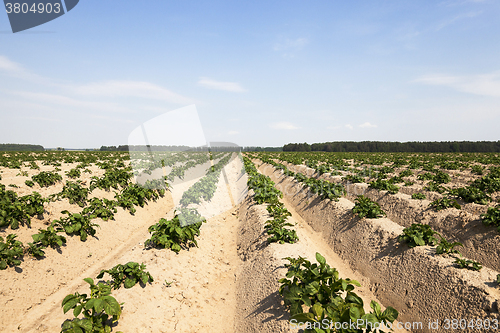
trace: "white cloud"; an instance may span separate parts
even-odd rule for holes
[[[467,4],[472,3],[483,3],[489,1],[489,0],[448,0],[449,1],[444,1],[438,4],[438,5],[451,7],[452,6],[458,6]]]
[[[274,49],[276,51],[280,51],[292,49],[297,50],[301,50],[306,44],[307,46],[308,40],[305,38],[298,38],[293,40],[287,39],[284,42],[275,44]]]
[[[9,93],[14,96],[18,96],[25,100],[31,100],[38,104],[38,107],[53,105],[61,106],[69,109],[66,110],[72,110],[81,109],[98,111],[111,112],[132,113],[135,111],[117,103],[88,101],[80,100],[58,94],[42,93],[37,93],[21,91],[13,91]]]
[[[289,122],[277,122],[279,123],[274,123],[269,126],[274,129],[277,129],[292,130],[300,128],[296,126]]]
[[[240,84],[236,82],[225,82],[213,80],[209,78],[205,77],[201,77],[199,81],[198,80],[198,85],[206,88],[231,92],[243,92],[247,91],[247,90],[240,86]]]
[[[14,62],[13,62],[6,57],[4,56],[0,56],[0,70],[1,70],[9,72],[20,72],[24,71],[22,67],[18,64]]]
[[[236,135],[240,133],[237,131],[231,130],[233,131],[229,131],[228,134],[229,135]]]
[[[87,85],[78,86],[73,89],[76,93],[83,95],[114,97],[118,96],[135,97],[167,101],[176,104],[193,104],[193,100],[180,95],[160,86],[148,82],[138,81],[113,81],[108,81],[96,83],[92,83]]]
[[[500,72],[499,71],[491,73],[479,75],[465,76],[435,75],[431,75],[423,76],[413,81],[416,82],[429,85],[444,86],[450,87],[458,91],[472,94],[485,96],[500,97]]]
[[[275,44],[273,49],[276,51],[283,52],[282,55],[285,58],[294,58],[295,56],[295,52],[302,50],[304,46],[308,44],[308,40],[305,38],[299,38],[295,39],[287,39],[282,42],[278,43]]]
[[[436,31],[438,31],[449,25],[450,25],[456,22],[457,21],[464,19],[471,18],[475,17],[483,13],[481,12],[483,11],[478,11],[474,12],[471,12],[458,15],[450,19],[446,20],[439,24],[437,28],[436,27]]]
[[[378,126],[373,124],[372,124],[368,122],[366,122],[360,125],[359,126],[359,127],[364,128],[375,128]]]
[[[349,124],[346,124],[345,127],[351,130],[353,129],[353,126]]]

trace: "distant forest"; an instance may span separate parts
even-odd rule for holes
[[[447,153],[452,152],[500,152],[500,141],[477,141],[479,142],[463,141],[431,142],[389,142],[367,141],[361,142],[337,142],[315,143],[311,144],[303,143],[291,143],[283,146],[283,151],[291,151],[304,152],[313,151],[336,152],[435,152]]]
[[[0,151],[43,151],[45,150],[43,146],[39,145],[21,144],[0,144]]]

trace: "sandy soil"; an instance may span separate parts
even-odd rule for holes
[[[206,166],[191,170],[185,181],[179,181],[165,197],[142,208],[138,208],[135,216],[119,208],[115,221],[96,221],[100,226],[96,237],[81,243],[78,237],[70,237],[60,253],[49,248],[43,261],[27,258],[19,267],[0,271],[0,280],[4,282],[0,287],[0,332],[59,332],[63,320],[71,318],[72,313],[63,314],[61,304],[64,297],[75,292],[89,292],[83,278],[96,276],[100,270],[133,261],[145,264],[156,281],[148,285],[113,291],[112,295],[123,304],[122,316],[112,331],[137,332],[289,332],[287,313],[278,292],[278,279],[285,276],[284,257],[304,256],[313,261],[315,252],[322,253],[330,265],[338,269],[341,276],[357,279],[363,285],[358,291],[367,306],[373,298],[386,306],[390,305],[411,312],[412,304],[393,304],[382,279],[374,278],[386,263],[364,255],[359,263],[352,262],[347,252],[359,247],[349,246],[349,241],[343,233],[352,233],[354,241],[359,237],[369,242],[379,236],[399,232],[402,227],[391,222],[396,231],[387,230],[350,220],[326,220],[347,208],[340,205],[335,211],[321,204],[305,209],[314,202],[288,196],[282,201],[292,213],[290,221],[295,223],[300,240],[297,244],[268,244],[263,228],[267,215],[264,205],[255,205],[246,191],[246,176],[241,173],[241,159],[235,158],[221,173],[216,193],[210,202],[201,202],[196,208],[209,219],[202,225],[197,247],[186,249],[177,254],[169,250],[144,249],[144,241],[149,238],[148,227],[162,218],[171,218],[183,192],[199,178]],[[60,216],[60,210],[81,211],[80,207],[62,200],[47,205],[43,219],[33,219],[31,230],[25,226],[15,231],[8,229],[0,231],[1,236],[15,232],[24,243],[32,240],[30,236]],[[36,189],[45,197],[62,189],[62,183],[48,188],[28,188],[23,184],[27,177],[17,176],[18,170],[3,169],[1,184],[16,184],[20,188],[11,188],[22,196]],[[89,183],[90,175],[102,175],[103,171],[93,165],[93,174],[83,174],[81,179]],[[113,198],[115,193],[96,190],[92,196]],[[428,257],[422,252],[412,251],[407,259]],[[77,165],[63,165],[61,173],[65,179],[64,172]],[[332,227],[336,222],[340,228],[334,232]],[[379,247],[375,247],[373,255],[379,255]],[[41,170],[54,170],[50,165]],[[29,176],[39,171],[28,170]],[[350,207],[347,199],[342,199]],[[453,278],[461,281],[461,276]]]
[[[238,220],[231,205],[227,205],[227,188],[224,183],[217,191],[211,204],[216,208],[222,200],[226,209],[209,220],[202,227],[198,242],[199,248],[194,247],[176,254],[170,250],[144,249],[144,241],[149,238],[148,227],[163,217],[173,218],[174,201],[170,192],[163,198],[137,210],[134,216],[120,209],[112,222],[96,221],[101,226],[95,238],[90,238],[85,242],[80,242],[78,237],[67,237],[68,241],[59,253],[51,249],[46,250],[46,259],[37,261],[26,257],[21,266],[0,271],[0,279],[7,282],[0,287],[0,332],[7,332],[58,332],[63,321],[72,315],[62,313],[61,302],[66,295],[76,292],[88,292],[88,286],[82,279],[96,276],[100,270],[133,261],[144,263],[155,280],[151,285],[114,291],[113,296],[120,302],[124,302],[122,315],[115,329],[132,332],[191,332],[195,331],[216,332],[233,332],[233,321],[236,302],[234,288],[235,275],[239,261],[236,251],[236,231]],[[78,206],[69,204],[66,199],[47,205],[43,220],[33,219],[31,230],[24,226],[15,231],[8,229],[1,231],[2,236],[15,232],[24,243],[32,240],[30,236],[59,216],[61,210],[68,209],[73,212],[81,210]],[[2,183],[19,185],[14,189],[22,196],[32,191],[23,184],[27,177],[16,176],[17,170],[4,170]],[[62,190],[62,183],[48,188],[34,188],[46,196]],[[95,196],[113,198],[115,193],[95,190]],[[67,165],[62,168],[61,176],[74,165]],[[98,168],[94,167],[95,174],[99,174]],[[39,173],[35,170],[28,175]]]
[[[438,319],[442,322],[447,318],[460,318],[467,319],[480,318],[494,320],[500,318],[497,301],[500,297],[495,281],[498,272],[485,266],[479,272],[457,269],[453,263],[454,258],[450,256],[440,256],[435,254],[435,249],[429,246],[410,248],[398,243],[397,239],[404,227],[388,218],[374,219],[359,219],[352,214],[351,210],[354,205],[349,199],[342,197],[338,202],[320,199],[290,177],[285,177],[282,171],[275,171],[270,165],[263,165],[258,169],[271,178],[284,193],[285,198],[309,225],[321,234],[330,247],[345,261],[349,262],[349,266],[370,280],[371,290],[385,305],[391,305],[400,311],[401,320],[407,322],[421,322],[426,323],[430,320]],[[446,332],[444,327],[435,330],[424,328],[423,332]],[[477,332],[481,330],[465,330]]]

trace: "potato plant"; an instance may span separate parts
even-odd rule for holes
[[[497,207],[489,207],[486,213],[480,215],[483,224],[487,226],[493,225],[492,226],[497,226],[497,231],[500,232],[500,205],[495,206]]]
[[[318,194],[322,199],[329,199],[334,201],[338,201],[339,199],[345,192],[344,186],[341,184],[335,184],[325,180],[313,178],[305,178],[302,182],[309,187],[312,193]]]
[[[254,165],[249,159],[245,158],[244,160],[247,173],[250,175],[247,183],[250,189],[254,190],[255,194],[253,200],[258,204],[268,203],[269,205],[267,209],[273,219],[266,221],[265,230],[269,236],[267,240],[270,243],[277,242],[281,244],[288,243],[294,243],[298,241],[298,237],[295,230],[287,228],[288,227],[295,226],[285,220],[292,215],[279,200],[284,195],[274,185],[270,178],[258,173]],[[286,167],[281,165],[283,170],[287,170]]]
[[[88,206],[82,210],[82,214],[90,217],[90,219],[100,218],[104,221],[112,220],[114,219],[114,215],[117,211],[116,206],[119,204],[115,201],[106,199],[93,198],[88,202]]]
[[[184,247],[194,246],[198,246],[195,237],[200,235],[200,227],[204,221],[182,227],[179,219],[179,215],[175,215],[174,219],[168,220],[163,218],[159,220],[159,222],[149,227],[148,230],[151,234],[151,238],[145,241],[145,247],[149,247],[168,248],[177,253]]]
[[[95,188],[99,188],[108,191],[112,188],[118,190],[119,186],[123,188],[127,187],[130,183],[130,179],[133,177],[132,173],[125,169],[108,168],[105,173],[102,177],[98,177],[94,176],[91,179],[90,187],[89,188],[92,192]]]
[[[230,154],[220,159],[219,162],[210,168],[204,177],[197,182],[186,191],[183,194],[180,203],[182,206],[186,206],[192,203],[200,203],[202,198],[206,201],[210,201],[214,194],[217,188],[217,185],[222,168],[230,161],[231,156]]]
[[[70,178],[75,179],[80,178],[81,174],[81,170],[78,168],[74,168],[65,173]]]
[[[38,174],[32,176],[32,181],[38,183],[40,187],[47,187],[51,186],[55,184],[59,181],[62,181],[62,176],[57,173],[53,172],[46,171],[42,171]]]
[[[151,200],[156,201],[159,197],[164,195],[164,190],[158,189],[148,189],[136,184],[134,184],[127,187],[123,188],[121,192],[116,194],[115,196],[118,206],[129,210],[132,215],[136,212],[135,206],[143,207],[147,202]]]
[[[386,216],[386,214],[381,208],[379,204],[373,201],[367,197],[361,195],[356,198],[355,205],[351,211],[360,218],[380,218]]]
[[[63,198],[67,198],[70,204],[76,204],[81,207],[85,207],[89,193],[89,190],[81,185],[79,182],[74,182],[68,181],[64,186],[61,192],[58,193],[51,196],[51,200],[59,200]]]
[[[150,273],[145,270],[146,266],[144,264],[140,264],[136,262],[129,262],[124,265],[120,264],[117,265],[111,269],[107,270],[103,270],[98,274],[96,278],[99,279],[103,277],[105,273],[109,274],[112,278],[112,280],[106,282],[114,289],[119,289],[123,283],[124,288],[131,288],[138,283],[145,285],[154,281],[154,280]]]
[[[55,248],[59,248],[66,243],[66,239],[64,236],[58,235],[56,231],[53,226],[49,226],[46,230],[39,229],[38,233],[31,236],[33,240],[33,243],[28,243],[27,253],[35,257],[43,257],[45,254],[44,249],[48,247]]]
[[[16,234],[9,234],[4,241],[4,238],[0,236],[0,270],[5,270],[9,266],[17,266],[21,264],[21,261],[24,255],[24,250],[21,242],[16,240],[17,236]]]
[[[61,333],[111,333],[112,325],[118,321],[122,312],[121,306],[115,298],[111,295],[111,286],[105,283],[100,282],[96,285],[91,277],[83,280],[88,283],[90,288],[90,297],[86,294],[81,294],[77,292],[66,296],[62,302],[63,312],[66,313],[73,308],[74,319],[63,321]],[[78,318],[79,314],[83,314],[83,318]],[[111,323],[108,322],[111,318]]]
[[[442,199],[437,199],[433,201],[428,205],[433,208],[437,211],[443,210],[448,208],[452,208],[461,209],[461,207],[459,203],[455,200],[448,198],[440,198]]]
[[[480,165],[474,165],[472,166],[471,167],[471,172],[474,174],[479,175],[483,175],[484,171],[484,167]]]
[[[496,168],[492,167],[489,173],[481,178],[476,180],[472,182],[470,186],[478,188],[478,189],[487,193],[493,193],[499,191],[500,191],[500,168]]]
[[[180,208],[178,212],[179,220],[181,227],[183,227],[201,222],[206,222],[206,219],[200,215],[200,213],[194,208]]]
[[[404,170],[399,173],[400,178],[401,177],[407,177],[413,175],[413,172],[411,170],[407,169]]]
[[[13,229],[18,229],[20,224],[25,224],[31,227],[31,217],[39,212],[41,208],[43,213],[43,203],[44,201],[38,193],[34,193],[30,195],[19,198],[15,192],[11,190],[5,190],[5,185],[0,184],[0,227],[4,227],[9,226]]]
[[[315,167],[315,170],[318,175],[322,175],[326,173],[329,173],[331,170],[330,166],[329,166],[326,164],[322,164]]]
[[[32,192],[34,193],[24,196],[20,197],[19,199],[24,205],[24,209],[26,213],[30,216],[40,215],[44,213],[44,204],[49,201],[48,199],[44,198],[37,192]]]
[[[475,203],[483,205],[487,205],[490,200],[491,202],[491,197],[487,195],[484,191],[476,187],[472,186],[467,187],[454,189],[449,191],[450,194],[456,196],[469,203]]]
[[[455,242],[451,243],[449,242],[440,235],[439,234],[440,240],[440,242],[436,249],[436,254],[457,254],[461,256],[461,254],[455,247],[459,246],[463,247],[463,244],[459,242]]]
[[[70,235],[76,234],[80,235],[80,241],[86,241],[88,235],[94,236],[96,232],[95,227],[99,227],[99,225],[92,222],[90,216],[77,213],[71,213],[65,210],[60,213],[69,215],[67,216],[53,221],[51,225],[55,228],[56,231],[63,231]]]
[[[481,269],[482,269],[482,264],[478,262],[471,260],[456,258],[455,262],[454,262],[457,266],[459,268],[463,269],[467,269],[471,270],[478,271]]]
[[[296,258],[286,257],[289,263],[284,265],[288,270],[285,278],[279,280],[280,285],[279,292],[284,299],[285,306],[289,311],[293,321],[306,323],[304,333],[321,332],[327,333],[340,332],[372,332],[372,327],[359,326],[355,330],[326,328],[318,329],[326,318],[326,322],[341,323],[357,322],[361,320],[365,323],[372,323],[374,328],[382,324],[392,323],[398,318],[398,311],[391,307],[382,312],[380,305],[373,300],[370,305],[373,311],[369,313],[365,313],[363,300],[354,291],[355,287],[360,286],[359,282],[349,279],[340,279],[338,271],[327,264],[325,258],[320,254],[316,252],[316,259],[318,263],[313,263],[302,257]]]
[[[431,245],[435,245],[440,241],[435,235],[441,236],[437,232],[432,229],[429,225],[419,224],[414,223],[409,227],[403,229],[403,234],[398,237],[399,242],[407,243],[410,248],[417,246]]]
[[[437,192],[441,194],[447,191],[447,189],[439,184],[433,181],[429,182],[423,189],[424,190],[432,192]]]
[[[388,191],[388,193],[392,194],[396,194],[399,190],[399,186],[395,185],[389,181],[381,179],[376,180],[369,183],[369,187],[380,190],[384,190]]]
[[[413,193],[411,196],[412,199],[422,200],[426,199],[426,198],[425,194],[421,193]]]
[[[264,175],[257,173],[257,174],[250,176],[247,182],[248,188],[253,190],[255,193],[253,200],[258,204],[268,203],[270,204],[278,202],[283,195],[279,190],[275,188],[274,183],[270,178]]]
[[[352,175],[350,174],[343,177],[342,176],[342,180],[343,180],[354,183],[364,183],[365,181],[364,177],[357,175]]]

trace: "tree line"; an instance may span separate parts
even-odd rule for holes
[[[389,142],[371,141],[353,142],[348,141],[344,142],[335,142],[315,143],[311,144],[305,143],[290,143],[283,146],[283,151],[290,151],[305,152],[312,151],[335,152],[438,152],[442,153],[459,152],[500,152],[500,141],[456,141],[434,142]]]
[[[39,145],[23,144],[0,144],[0,151],[43,151],[45,150],[43,146]]]

